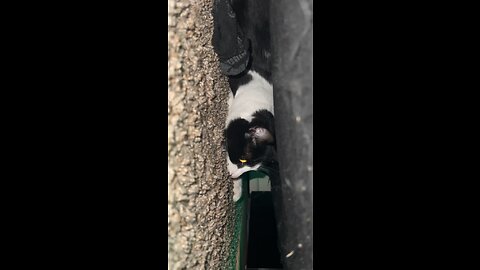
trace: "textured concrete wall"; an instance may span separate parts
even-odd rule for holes
[[[228,256],[233,226],[232,182],[228,180],[225,162],[226,155],[222,146],[223,131],[227,108],[228,86],[225,78],[219,73],[217,60],[211,45],[213,25],[211,14],[212,0],[189,1],[185,0],[168,1],[168,6],[168,269],[225,269],[224,263]]]

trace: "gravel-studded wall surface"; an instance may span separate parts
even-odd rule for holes
[[[219,73],[217,58],[211,44],[213,25],[211,13],[212,0],[199,0],[195,1],[181,0],[176,1],[168,0],[168,269],[226,269],[223,264],[228,256],[233,227],[233,219],[232,182],[228,180],[225,162],[226,155],[222,146],[223,129],[227,111],[228,85],[225,77]]]

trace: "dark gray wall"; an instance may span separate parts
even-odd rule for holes
[[[279,234],[280,247],[285,269],[313,269],[313,92],[313,5],[312,0],[279,0],[271,3],[271,19],[274,95],[277,144],[280,169],[280,179],[272,179],[272,188],[274,196]]]

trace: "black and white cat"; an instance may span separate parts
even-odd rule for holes
[[[275,150],[274,112],[273,97],[273,89],[270,83],[256,71],[251,70],[245,75],[248,79],[244,84],[239,86],[235,94],[230,93],[229,105],[229,109],[226,121],[226,142],[228,155],[227,159],[228,169],[230,177],[234,179],[234,201],[239,200],[241,193],[241,181],[237,179],[244,173],[253,170],[258,170],[264,161],[268,161],[274,158]]]
[[[234,201],[238,200],[242,194],[240,176],[247,171],[257,170],[262,166],[268,166],[275,158],[276,149],[275,140],[273,90],[270,73],[270,54],[269,11],[269,0],[216,0],[214,10],[214,20],[215,26],[213,43],[215,50],[219,56],[223,73],[229,75],[229,83],[231,90],[228,103],[229,108],[226,123],[225,136],[226,142],[228,171],[234,182]]]

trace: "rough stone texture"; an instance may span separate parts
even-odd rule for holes
[[[211,43],[213,24],[211,13],[212,0],[200,0],[196,1],[180,0],[176,1],[168,0],[168,7],[168,269],[226,269],[224,264],[228,256],[233,227],[234,205],[232,199],[232,182],[228,180],[225,161],[226,154],[222,146],[223,132],[227,110],[228,87],[226,78],[219,73],[218,62]]]

